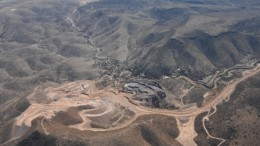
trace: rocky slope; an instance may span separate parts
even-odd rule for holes
[[[109,84],[111,80],[121,82],[133,78],[160,79],[164,76],[178,76],[183,75],[196,81],[240,63],[245,63],[249,60],[260,58],[260,4],[258,0],[172,0],[101,0],[88,3],[82,1],[68,0],[26,0],[22,1],[14,0],[0,0],[0,141],[5,141],[7,137],[3,131],[10,128],[14,118],[18,116],[29,107],[30,103],[25,98],[39,85],[51,85],[80,80],[93,80],[102,78],[105,84]],[[105,144],[110,145],[166,145],[179,144],[175,139],[178,134],[175,119],[166,117],[157,116],[141,118],[128,128],[120,131],[123,136],[118,139],[118,134],[114,133],[109,137],[105,134],[96,133],[93,137],[86,139],[77,136],[70,138],[62,125],[54,125],[65,131],[49,136],[44,135],[43,129],[38,129],[42,123],[35,123],[35,128],[24,137],[22,141],[15,141],[14,144],[23,145],[101,145]],[[218,108],[218,112],[211,117],[214,124],[210,122],[206,123],[210,133],[228,140],[227,145],[254,145],[259,137],[257,129],[252,128],[259,126],[258,95],[259,75],[239,86],[239,90],[233,96],[229,103],[224,103]],[[194,88],[192,94],[185,94],[190,87],[189,80],[159,80],[171,94],[177,97],[182,95],[185,103],[195,103],[202,104],[203,99],[201,95],[204,88]],[[200,145],[214,145],[219,142],[215,140],[208,140],[199,123],[196,130],[199,134],[195,141]],[[77,116],[74,121],[64,121],[68,123],[81,121]],[[246,115],[250,120],[245,119],[237,120]],[[60,112],[61,117],[71,116]],[[155,122],[155,126],[149,122],[152,118]],[[169,131],[168,127],[173,127],[173,131]],[[137,141],[130,137],[138,137]],[[248,137],[253,138],[247,141]]]

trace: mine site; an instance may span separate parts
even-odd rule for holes
[[[194,127],[195,119],[200,113],[208,112],[201,121],[208,136],[219,141],[219,146],[227,140],[221,138],[212,136],[207,130],[204,122],[209,120],[212,115],[217,111],[217,106],[224,102],[228,102],[231,95],[235,90],[238,84],[260,72],[260,66],[256,60],[244,65],[240,65],[217,73],[209,78],[208,81],[195,82],[182,76],[173,78],[170,77],[162,80],[169,80],[178,81],[183,84],[178,95],[172,94],[165,89],[160,84],[155,81],[143,80],[142,79],[130,81],[120,86],[103,86],[102,81],[96,81],[86,80],[71,82],[60,85],[49,85],[53,87],[36,87],[32,93],[27,98],[31,105],[19,116],[15,120],[12,125],[9,139],[6,143],[16,140],[26,134],[32,126],[33,120],[40,119],[40,127],[46,135],[51,134],[53,130],[44,125],[50,121],[54,121],[67,127],[67,128],[76,129],[82,131],[94,131],[92,132],[111,131],[121,129],[130,125],[139,117],[146,115],[163,115],[176,118],[179,134],[176,140],[183,145],[196,145],[193,139],[198,135]],[[196,87],[204,88],[208,90],[203,95],[203,102],[198,106],[199,104],[183,103],[183,94],[189,94]],[[233,72],[239,73],[240,77],[234,77]],[[185,88],[185,84],[190,84],[190,87]],[[233,78],[226,82],[225,78]],[[67,118],[65,124],[63,118]],[[207,87],[212,85],[212,88]],[[62,121],[56,120],[61,119]]]
[[[115,0],[0,0],[0,146],[248,146],[258,146],[260,135],[260,95],[260,3],[256,0],[116,0]]]

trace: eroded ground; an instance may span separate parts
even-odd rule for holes
[[[173,94],[169,93],[166,89],[155,82],[145,80],[129,81],[122,86],[108,86],[101,88],[99,87],[100,81],[95,81],[85,80],[66,83],[61,85],[55,84],[37,87],[27,98],[31,105],[13,122],[9,139],[4,144],[20,138],[31,128],[34,120],[41,119],[40,125],[47,136],[52,133],[48,126],[44,126],[44,121],[52,121],[61,122],[64,117],[67,122],[62,124],[66,127],[82,131],[86,131],[101,132],[117,130],[129,126],[140,117],[147,115],[162,115],[176,118],[179,134],[176,139],[180,144],[189,146],[198,145],[193,141],[197,134],[194,126],[195,118],[202,113],[209,112],[202,119],[203,127],[209,137],[221,141],[219,145],[225,142],[225,139],[212,136],[208,131],[204,123],[217,111],[217,105],[225,101],[227,102],[239,83],[260,72],[260,67],[256,60],[251,63],[243,66],[238,66],[224,71],[220,74],[216,75],[208,82],[204,84],[195,82],[185,77],[181,77],[192,85],[199,86],[206,86],[205,84],[212,84],[212,88],[207,88],[208,90],[203,94],[204,100],[200,105],[196,104],[181,104],[178,106],[174,106],[175,102],[171,100]],[[225,85],[219,84],[224,82],[223,78],[231,76],[234,71],[239,71],[242,75],[238,78],[233,78],[230,82],[225,82]],[[187,94],[193,90],[183,90]],[[170,108],[169,103],[174,108]],[[174,100],[183,100],[179,98]]]

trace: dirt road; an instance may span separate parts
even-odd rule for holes
[[[101,90],[95,87],[96,81],[78,81],[62,85],[56,88],[49,87],[43,91],[46,96],[46,100],[53,100],[46,104],[33,103],[30,107],[17,118],[12,130],[12,133],[20,133],[20,135],[15,134],[11,136],[10,140],[15,140],[23,135],[24,127],[30,127],[33,120],[39,117],[43,117],[47,120],[52,119],[58,112],[62,111],[66,112],[69,108],[82,106],[86,105],[94,107],[94,108],[90,110],[100,111],[96,113],[86,114],[89,109],[79,111],[79,115],[83,120],[82,124],[69,126],[79,130],[102,131],[106,131],[118,129],[128,126],[139,117],[145,115],[159,114],[174,117],[177,119],[185,118],[189,120],[184,123],[180,120],[177,120],[179,131],[180,129],[180,134],[177,139],[180,143],[186,146],[192,146],[196,145],[193,139],[198,135],[194,129],[194,122],[196,117],[203,112],[209,112],[209,113],[203,120],[203,124],[214,112],[210,114],[212,108],[216,110],[216,106],[227,99],[235,90],[238,84],[255,75],[260,73],[260,65],[257,65],[254,69],[250,70],[244,71],[241,78],[229,82],[227,86],[210,100],[206,102],[200,107],[194,107],[182,110],[176,110],[158,109],[135,105],[130,102],[127,97],[133,96],[132,94],[124,93],[112,88],[108,88]],[[119,108],[115,107],[115,105],[119,105],[125,109],[126,108],[134,113],[134,117],[123,123],[118,123],[119,120],[116,120],[116,124],[106,129],[98,128],[94,128],[90,126],[90,122],[93,121],[92,117],[101,117],[105,119],[109,118],[109,115],[119,113],[124,114],[126,113]],[[210,137],[224,141],[224,139],[214,137],[208,133],[204,124],[204,129]],[[48,133],[48,127],[44,127],[42,119],[41,124],[46,134]],[[32,100],[37,94],[33,93],[27,97]],[[33,91],[35,92],[39,90],[38,89]],[[118,117],[125,116],[122,115]]]

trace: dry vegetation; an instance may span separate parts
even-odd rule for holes
[[[7,141],[13,133],[11,129],[17,129],[17,136],[23,135],[20,139],[16,139],[6,144],[23,146],[32,145],[129,145],[180,145],[184,143],[179,133],[189,129],[183,126],[181,131],[175,113],[170,113],[166,108],[182,110],[196,108],[201,108],[214,100],[232,80],[239,80],[243,78],[242,70],[252,69],[252,61],[260,58],[260,17],[259,8],[260,4],[258,0],[220,0],[216,1],[206,0],[77,0],[0,0],[0,143]],[[231,97],[229,102],[218,105],[216,113],[209,117],[210,113],[197,117],[195,124],[195,129],[198,135],[194,140],[199,145],[217,145],[220,141],[210,137],[205,130],[204,125],[212,136],[220,137],[226,140],[224,145],[258,145],[259,130],[255,127],[259,127],[259,73],[255,76],[239,84],[238,89]],[[143,82],[155,81],[161,84],[166,95],[165,100],[142,104],[136,109],[121,93],[117,93],[119,87],[135,80]],[[73,93],[65,91],[65,89],[82,88],[74,83],[89,80],[101,80],[95,88],[91,90],[95,93]],[[90,99],[83,99],[87,96],[91,98],[100,97],[100,102],[94,102],[94,107],[88,104],[76,103],[82,97],[84,102],[90,102]],[[27,124],[15,127],[15,118],[20,116]],[[130,99],[138,100],[135,104],[147,97],[155,97],[141,94]],[[21,117],[26,111],[30,111],[27,116]],[[200,123],[206,118],[210,118],[208,122]],[[57,91],[65,85],[63,92]],[[204,111],[210,110],[212,106],[208,106]],[[104,131],[115,127],[114,131]],[[241,70],[237,64],[243,64]],[[222,95],[232,94],[228,91]],[[109,88],[114,91],[103,91]],[[187,119],[194,120],[188,115]],[[165,116],[157,114],[163,112]],[[95,118],[94,114],[101,114]],[[233,90],[233,85],[228,87]],[[165,110],[155,109],[159,107]],[[102,128],[103,132],[97,132]],[[194,142],[190,138],[188,142]]]

